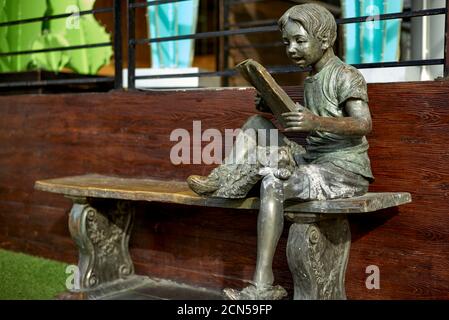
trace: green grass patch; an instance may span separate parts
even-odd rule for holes
[[[41,258],[20,253],[13,252],[0,249],[0,299],[54,299],[57,294],[66,291],[65,283],[68,276],[65,272],[67,264],[60,262]]]

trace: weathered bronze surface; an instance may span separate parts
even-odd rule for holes
[[[323,220],[316,219],[310,223],[295,223],[290,226],[287,248],[287,256],[289,267],[293,277],[294,285],[294,300],[339,300],[346,299],[345,286],[345,275],[351,242],[351,236],[349,224],[345,217],[341,217],[337,219]]]
[[[36,181],[35,189],[64,195],[72,199],[74,203],[70,214],[69,223],[70,232],[79,249],[80,282],[82,290],[88,298],[120,297],[117,293],[126,290],[132,296],[142,285],[152,291],[154,286],[148,278],[134,275],[133,265],[128,252],[128,243],[131,232],[133,212],[133,201],[163,202],[190,205],[242,209],[257,209],[261,206],[259,198],[231,199],[201,197],[192,192],[185,182],[111,177],[96,174]],[[305,202],[291,201],[284,203],[284,217],[294,222],[290,229],[287,250],[288,263],[293,275],[295,287],[295,299],[345,299],[344,275],[350,249],[350,231],[345,217],[349,214],[363,214],[411,202],[410,193],[369,193],[359,197],[321,201],[311,201]],[[241,292],[229,288],[226,292],[226,298],[245,299],[271,299],[285,297],[285,292],[280,286],[262,287],[250,286],[242,292],[247,293],[243,298]],[[95,199],[106,200],[107,205],[95,206]]]
[[[299,67],[310,67],[311,71],[304,84],[304,106],[293,102],[262,66],[252,60],[244,61],[236,69],[257,89],[256,108],[260,111],[270,110],[287,132],[308,132],[307,142],[304,149],[280,133],[275,141],[258,138],[268,136],[275,127],[269,120],[259,116],[248,119],[236,139],[236,143],[221,165],[213,170],[207,177],[194,175],[186,179],[191,189],[200,195],[228,198],[245,198],[252,187],[261,180],[259,217],[257,226],[258,236],[256,269],[251,286],[238,293],[231,290],[224,291],[230,299],[270,299],[264,292],[280,292],[275,290],[272,264],[277,244],[283,230],[284,212],[288,210],[283,202],[293,199],[308,201],[358,197],[368,192],[368,185],[374,180],[367,151],[369,147],[366,135],[373,129],[368,103],[367,85],[361,73],[355,68],[344,63],[334,54],[333,46],[337,36],[337,26],[333,15],[321,5],[310,3],[295,6],[286,11],[278,22],[287,55]],[[274,155],[275,161],[264,161],[260,155]],[[336,296],[324,294],[315,297],[330,298]],[[329,259],[323,256],[321,263],[326,263]],[[273,294],[272,299],[279,298],[280,294]],[[327,209],[331,212],[334,205],[330,204]],[[256,162],[250,157],[256,154]],[[303,232],[309,229],[297,228]],[[341,292],[338,297],[345,297]]]
[[[276,82],[265,68],[257,62],[251,59],[249,59],[242,62],[235,67],[245,79],[257,89],[258,94],[256,102],[256,106],[261,106],[260,111],[265,112],[271,112],[278,120],[282,126],[286,126],[287,124],[282,116],[283,113],[298,111],[298,107],[290,97]]]
[[[99,208],[93,207],[85,197],[71,197],[73,204],[69,217],[69,229],[72,237],[79,249],[79,291],[85,293],[87,298],[92,299],[100,298],[116,292],[136,288],[143,285],[148,277],[134,275],[134,267],[128,251],[128,244],[134,215],[133,208],[128,202],[113,199],[108,206],[103,206]]]
[[[191,191],[186,183],[181,181],[171,181],[152,179],[121,178],[94,174],[36,181],[35,188],[39,190],[65,195],[71,197],[103,198],[110,199],[163,202],[202,206],[241,209],[258,209],[260,200],[256,197],[235,200],[229,199],[200,197]],[[411,202],[411,194],[403,192],[398,193],[369,193],[359,197],[321,201],[310,201],[306,202],[290,201],[285,203],[285,216],[290,219],[295,219],[297,213],[313,213],[331,215],[367,213]]]

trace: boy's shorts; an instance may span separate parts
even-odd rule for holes
[[[290,199],[300,199],[305,201],[316,200],[321,200],[352,197],[362,195],[368,191],[369,181],[362,176],[348,171],[336,166],[332,163],[306,164],[302,158],[302,154],[306,151],[303,148],[294,142],[289,141],[288,146],[276,147],[267,147],[262,152],[268,154],[277,148],[287,151],[291,160],[288,169],[291,172],[288,178],[282,179],[284,187],[283,193],[285,200]],[[245,198],[250,190],[267,174],[270,174],[270,170],[265,169],[279,169],[263,157],[259,157],[257,162],[233,164],[224,164],[213,170],[210,176],[216,176],[220,181],[221,187],[211,196],[225,198]]]
[[[362,176],[348,171],[338,167],[329,162],[322,164],[307,164],[296,167],[289,179],[284,182],[284,199],[299,199],[307,201],[312,200],[321,200],[341,198],[345,198],[363,195],[368,191],[369,181]]]

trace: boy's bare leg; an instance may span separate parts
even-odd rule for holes
[[[266,176],[262,181],[260,197],[261,201],[258,219],[258,234],[257,255],[256,270],[253,278],[254,284],[247,287],[240,291],[232,289],[225,289],[224,292],[226,298],[234,300],[278,300],[284,298],[288,293],[280,286],[273,286],[274,278],[272,264],[276,248],[283,229],[283,185],[281,181],[270,174]]]
[[[258,233],[257,256],[256,269],[253,279],[257,287],[264,287],[271,286],[274,281],[272,266],[273,259],[278,242],[283,230],[284,219],[283,214],[283,185],[280,180],[271,175],[267,175],[262,182],[260,192],[260,199],[261,199],[259,212],[257,229]]]

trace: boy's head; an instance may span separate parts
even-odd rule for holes
[[[298,5],[291,8],[285,12],[278,22],[279,27],[283,34],[284,43],[287,47],[287,54],[294,62],[301,66],[307,66],[315,63],[327,49],[332,47],[335,42],[337,34],[337,26],[333,16],[325,7],[312,3]]]

